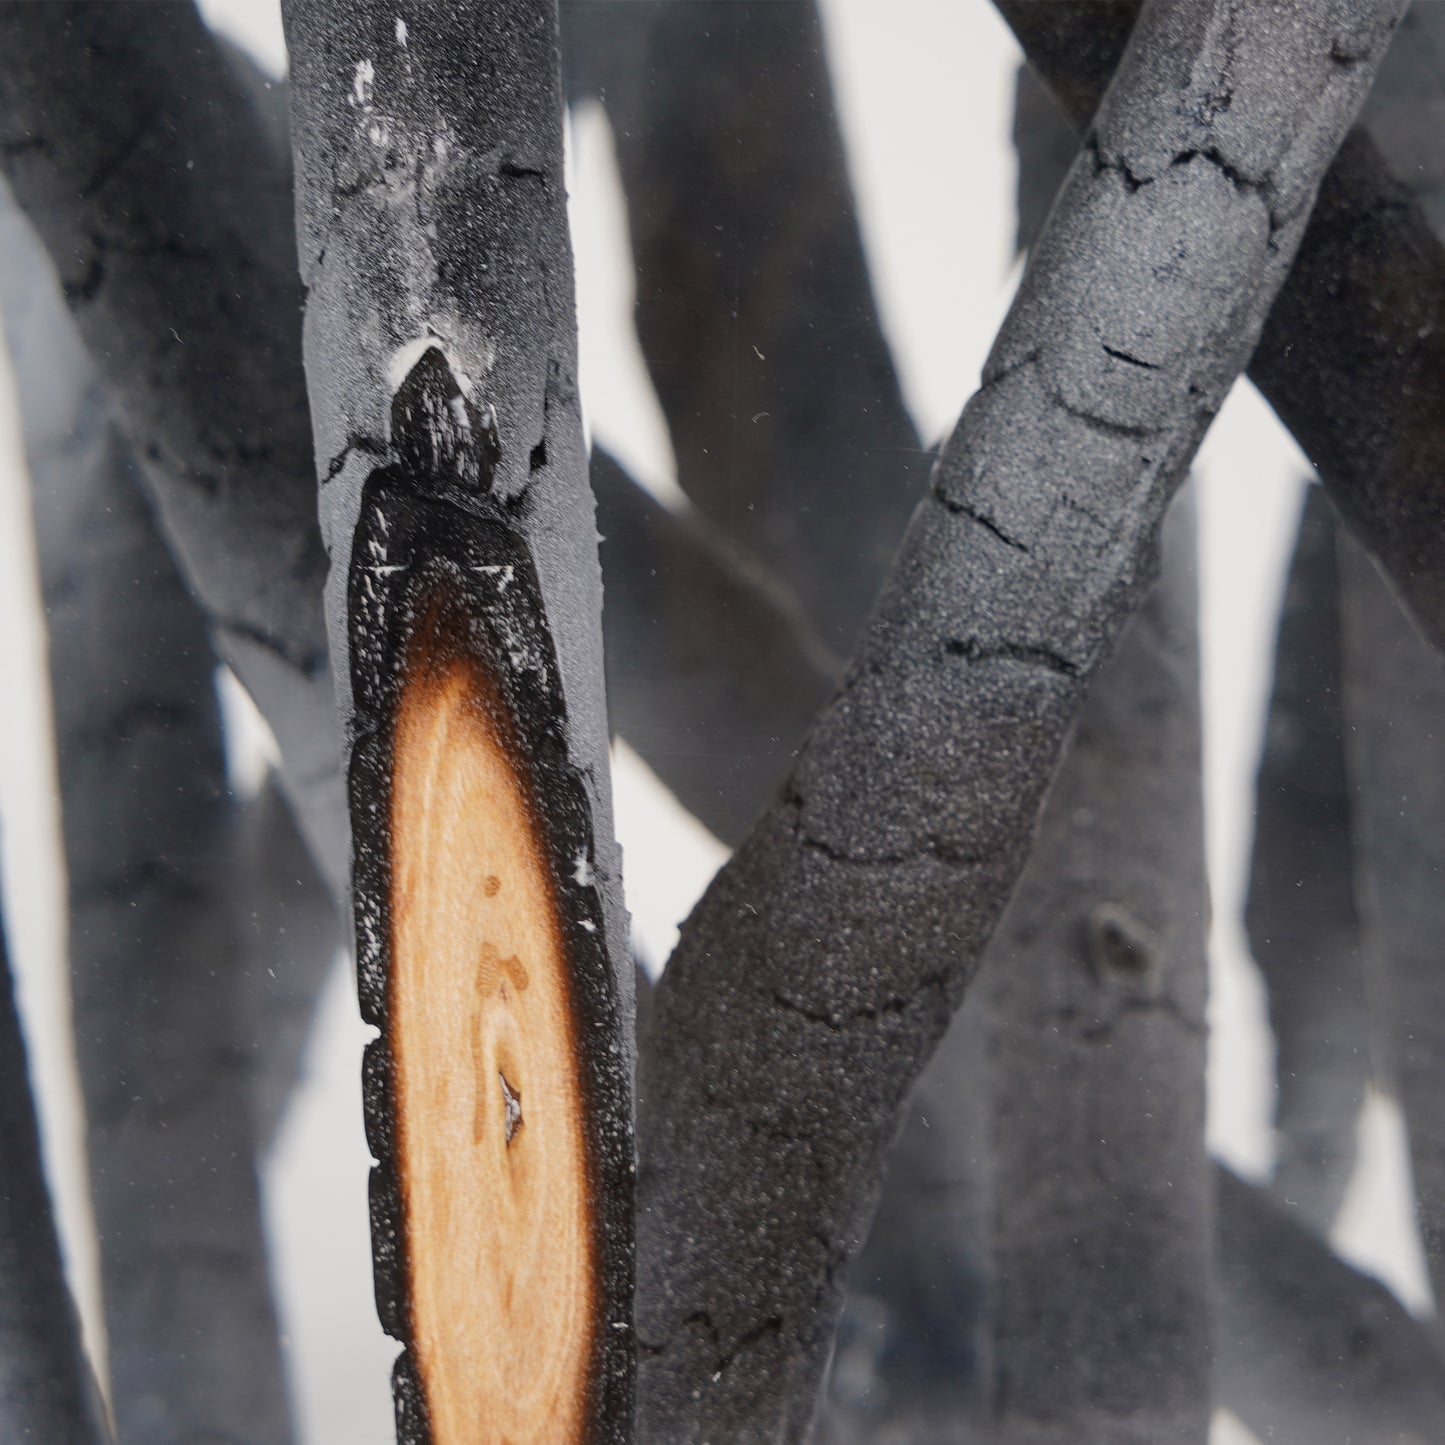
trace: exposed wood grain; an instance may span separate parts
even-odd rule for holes
[[[604,915],[583,788],[568,760],[559,676],[529,556],[500,505],[481,518],[418,494],[418,474],[403,467],[379,470],[366,484],[350,573],[352,686],[360,732],[350,771],[359,975],[363,1014],[383,1031],[367,1052],[366,1123],[379,1164],[372,1183],[378,1303],[386,1330],[409,1346],[397,1369],[399,1432],[403,1441],[445,1445],[600,1439],[617,1415],[615,1353],[630,1349],[630,1334],[615,1302],[627,1300],[630,1260],[612,1247],[618,1212],[628,1204],[615,1179],[631,1163],[616,1130],[624,1123],[615,1051],[596,1044],[618,1009],[603,944]]]
[[[451,647],[445,599],[435,599],[412,646],[394,744],[391,1033],[395,1062],[397,1153],[406,1220],[411,1327],[436,1442],[575,1439],[582,1436],[596,1319],[596,1262],[589,1220],[590,1179],[569,965],[545,841],[533,811],[517,732],[501,690],[482,664]]]

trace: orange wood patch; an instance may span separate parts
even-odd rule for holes
[[[392,813],[392,972],[390,1021],[396,1089],[396,1155],[403,1196],[413,1352],[432,1423],[434,1445],[560,1445],[587,1438],[588,1397],[601,1295],[591,1227],[583,1100],[566,954],[542,836],[513,759],[517,746],[504,703],[479,663],[463,655],[439,664],[417,654],[412,652],[395,732]]]

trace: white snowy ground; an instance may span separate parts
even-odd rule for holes
[[[972,389],[1017,277],[1011,262],[1014,166],[1008,131],[1016,48],[989,5],[945,0],[822,0],[827,37],[875,286],[908,401],[925,438],[944,434]],[[1258,978],[1239,926],[1255,771],[1274,615],[1301,493],[1302,459],[1247,382],[1238,387],[1209,435],[1199,459],[1206,706],[1206,789],[1213,910],[1209,1123],[1211,1148],[1244,1173],[1260,1178],[1270,1168],[1271,1046]],[[371,1293],[358,1070],[363,1037],[347,970],[338,966],[325,993],[302,1087],[264,1174],[282,1312],[304,1445],[388,1445],[392,1438],[388,1375],[394,1348],[376,1325]],[[0,355],[0,793],[6,909],[69,1271],[96,1358],[104,1351],[81,1143],[78,1091],[67,1039],[62,878],[44,655],[23,465],[8,366]],[[590,107],[573,117],[571,183],[581,318],[583,387],[592,431],[647,484],[660,491],[676,486],[670,447],[633,330],[625,223],[605,117]],[[614,774],[633,920],[648,957],[665,958],[681,920],[723,857],[722,848],[680,810],[633,753],[619,747]],[[1345,1255],[1387,1281],[1416,1312],[1432,1308],[1410,1209],[1410,1183],[1397,1107],[1376,1095],[1365,1112],[1360,1162],[1334,1242]],[[286,64],[275,0],[202,0],[206,12],[279,75]],[[1213,1445],[1248,1445],[1256,1438],[1223,1411],[1216,1416]]]

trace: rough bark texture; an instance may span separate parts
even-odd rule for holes
[[[114,1412],[120,1440],[170,1445],[205,1437],[272,1445],[291,1436],[261,1217],[248,1048],[251,1022],[231,911],[235,813],[226,788],[213,656],[202,621],[175,569],[39,245],[8,198],[0,232],[5,329],[14,355],[35,501],[42,581],[50,625],[50,654],[69,888],[72,1009],[86,1110],[90,1179],[100,1241]]]
[[[288,169],[274,148],[275,124],[251,105],[252,85],[209,35],[190,3],[16,4],[0,6],[0,165],[54,261],[83,338],[113,399],[186,579],[205,610],[215,645],[256,699],[281,745],[284,785],[337,898],[346,884],[346,823],[321,601],[326,560],[318,536],[299,336],[300,289],[295,270]]]
[[[1094,684],[1067,759],[1050,795],[1028,866],[988,951],[975,996],[989,1021],[994,1130],[996,1309],[994,1435],[1012,1445],[1127,1445],[1206,1440],[1210,1414],[1209,1286],[1213,1226],[1204,1138],[1207,895],[1203,851],[1196,588],[1192,509],[1184,499],[1167,526],[1162,579]]]
[[[1257,785],[1256,818],[1246,918],[1250,947],[1265,979],[1276,1046],[1278,1158],[1273,1183],[1274,1191],[1323,1236],[1338,1210],[1355,1164],[1358,1118],[1370,1072],[1370,1027],[1355,889],[1355,868],[1341,692],[1340,596],[1334,508],[1319,487],[1308,489],[1278,625],[1271,697]]]
[[[972,402],[945,450],[843,691],[821,721],[783,793],[695,910],[661,985],[643,1064],[639,1312],[643,1429],[653,1439],[786,1439],[806,1428],[839,1309],[843,1274],[876,1201],[884,1157],[912,1082],[937,1041],[1019,873],[1042,795],[1092,675],[1148,583],[1158,521],[1206,426],[1249,353],[1302,232],[1317,182],[1364,95],[1399,8],[1373,5],[1227,13],[1224,6],[1156,4],[1135,36],[1091,147],[1071,174]]]
[[[1221,1167],[1216,1169],[1220,1237],[1215,1332],[1220,1400],[1262,1439],[1282,1445],[1425,1445],[1438,1440],[1445,1411],[1445,1364],[1431,1330],[1412,1319],[1385,1286],[1343,1263],[1286,1207]]]
[[[37,1121],[30,1088],[25,1045],[16,1008],[13,981],[3,938],[0,934],[0,1438],[18,1445],[50,1445],[54,1442],[99,1445],[106,1437],[98,1398],[82,1350],[78,1319],[66,1284],[46,1182]]]
[[[785,579],[827,645],[845,654],[856,639],[922,487],[929,462],[905,410],[872,299],[835,113],[816,5],[755,0],[579,2],[564,7],[572,91],[600,93],[613,126],[638,270],[636,326],[671,433],[681,485],[706,517]]]
[[[374,1181],[379,1303],[388,1329],[407,1339],[403,1302],[409,1258],[391,1138],[388,891],[393,861],[386,829],[397,647],[413,628],[414,591],[434,575],[455,598],[461,627],[511,699],[576,974],[571,983],[586,1056],[581,1060],[602,1302],[591,1407],[599,1439],[630,1434],[632,1219],[631,1043],[633,979],[610,816],[595,528],[578,410],[571,266],[564,205],[556,18],[549,4],[518,0],[481,10],[297,2],[286,8],[298,177],[298,241],[307,293],[306,344],[325,540],[332,560],[327,602],[340,711],[351,751],[358,956],[363,1014],[385,1032],[368,1053],[368,1108],[373,1146],[383,1161]],[[399,1429],[406,1440],[427,1437],[426,1406],[410,1352],[397,1367]]]
[[[736,844],[784,777],[809,726],[836,685],[841,666],[821,643],[786,587],[738,547],[730,545],[696,514],[669,511],[629,478],[612,458],[599,450],[592,461],[606,599],[603,613],[612,726],[634,747],[687,809],[724,842]]]
[[[1345,521],[1381,564],[1435,646],[1445,646],[1445,490],[1438,461],[1445,449],[1445,412],[1437,403],[1445,382],[1445,250],[1407,188],[1392,178],[1369,136],[1355,128],[1323,181],[1310,225],[1250,362],[1249,374],[1306,452]],[[999,8],[1076,128],[1083,130],[1105,90],[1137,6],[1130,0],[1076,0],[1066,5],[1044,0],[995,0]]]
[[[1445,845],[1441,824],[1445,816],[1445,670],[1361,550],[1342,538],[1346,721],[1356,829],[1357,865],[1366,954],[1376,973],[1372,996],[1380,1006],[1385,1068],[1404,1108],[1412,1158],[1418,1220],[1436,1299],[1445,1298],[1445,1123],[1439,1106],[1445,1077]]]

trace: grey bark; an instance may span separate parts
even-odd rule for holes
[[[51,1445],[55,1442],[98,1445],[107,1438],[90,1372],[82,1350],[78,1318],[66,1284],[46,1180],[26,1056],[7,951],[0,930],[0,1438],[15,1445]]]
[[[603,613],[611,724],[644,758],[681,803],[718,837],[732,845],[740,839],[784,776],[811,722],[834,689],[842,667],[819,640],[786,586],[695,514],[668,511],[631,480],[610,456],[598,450],[592,461],[606,599]]]
[[[1361,114],[1361,122],[1402,184],[1408,189],[1437,236],[1445,235],[1445,70],[1445,8],[1431,0],[1420,0],[1407,11]]]
[[[783,793],[697,906],[660,987],[642,1064],[639,1269],[640,1413],[649,1439],[791,1439],[806,1429],[840,1305],[843,1274],[876,1202],[884,1157],[912,1082],[938,1040],[1019,873],[1043,793],[1091,678],[1147,584],[1158,521],[1207,424],[1249,353],[1302,232],[1316,186],[1361,100],[1399,11],[1395,6],[1289,6],[1272,13],[1156,3],[1137,32],[1088,151],[1075,166],[968,410],[944,451],[843,691],[820,721]],[[1209,101],[1228,90],[1233,104],[1222,113]]]
[[[188,4],[162,3],[12,3],[0,7],[0,165],[55,263],[72,312],[120,417],[187,581],[205,610],[215,646],[255,698],[282,748],[282,781],[336,896],[346,887],[346,824],[321,599],[326,563],[317,528],[299,330],[301,292],[295,270],[288,170],[274,149],[275,125],[251,105],[251,90]]]
[[[247,1027],[256,1141],[263,1154],[276,1139],[296,1085],[300,1082],[319,995],[338,961],[342,946],[336,905],[274,779],[269,776],[258,794],[241,805],[238,822],[237,875],[231,902],[236,914],[242,974],[246,981]]]
[[[705,516],[785,580],[827,645],[843,654],[851,650],[902,534],[930,464],[905,409],[874,305],[839,134],[816,4],[763,1],[579,0],[563,8],[573,94],[600,93],[612,122],[638,272],[637,329],[672,436],[681,485]]]
[[[120,1440],[181,1445],[202,1437],[272,1445],[292,1438],[255,1167],[249,1013],[231,911],[235,814],[226,786],[213,656],[202,621],[175,569],[38,243],[8,197],[0,240],[5,328],[14,354],[35,502],[42,582],[47,611],[70,906],[71,993],[110,1350],[112,1403]]]
[[[1220,1237],[1215,1336],[1220,1400],[1262,1439],[1282,1445],[1422,1445],[1439,1440],[1445,1412],[1445,1361],[1430,1330],[1413,1319],[1382,1284],[1346,1265],[1284,1205],[1220,1167],[1216,1169]]]
[[[610,812],[596,533],[577,394],[572,269],[562,182],[562,109],[555,7],[546,0],[512,0],[482,9],[298,0],[284,10],[292,68],[292,123],[297,162],[297,236],[307,300],[305,339],[324,532],[331,563],[327,600],[340,713],[348,742],[362,1015],[386,1029],[389,723],[407,607],[433,565],[446,569],[466,599],[469,635],[515,660],[504,680],[532,768],[577,975],[574,980],[594,1164],[602,1319],[629,1322],[633,1263],[632,1011],[634,983]],[[400,1209],[388,1140],[386,1034],[369,1050],[368,1109],[373,1145],[383,1159],[374,1181],[379,1223],[374,1233],[384,1324],[401,1339],[407,1334],[390,1233]],[[634,1352],[630,1329],[601,1330],[595,1408],[599,1440],[629,1436]],[[407,1353],[395,1375],[402,1437],[425,1439],[425,1406]]]
[[[993,1382],[994,1275],[990,1250],[993,1200],[988,1111],[992,1098],[986,1062],[987,1022],[984,1011],[971,1005],[960,1011],[914,1089],[904,1126],[890,1156],[875,1219],[847,1276],[847,1295],[814,1436],[819,1445],[921,1445],[988,1441]]]
[[[1445,974],[1441,967],[1445,941],[1445,771],[1445,667],[1420,636],[1360,548],[1346,544],[1342,550],[1345,706],[1356,832],[1357,872],[1367,960],[1375,971],[1372,998],[1379,1006],[1384,1068],[1401,1101],[1408,1129],[1418,1219],[1435,1298],[1445,1293],[1445,1124],[1438,1105],[1445,1082]]]
[[[1311,460],[1343,519],[1382,565],[1435,647],[1445,647],[1445,495],[1437,459],[1445,452],[1445,413],[1437,403],[1445,382],[1445,250],[1407,188],[1393,178],[1370,137],[1358,126],[1346,139],[1322,184],[1311,222],[1249,365],[1249,374]],[[1131,0],[995,0],[1000,10],[1077,130],[1083,131],[1104,92],[1138,6]]]
[[[996,1287],[994,1436],[1013,1445],[1050,1445],[1054,1442],[1142,1445],[1207,1439],[1210,1415],[1209,1287],[1213,1226],[1209,1169],[1204,1144],[1207,891],[1204,864],[1193,511],[1183,498],[1166,528],[1161,580],[1092,688],[1013,901],[988,948],[975,996],[989,1023],[996,1203],[993,1234]]]
[[[1277,1195],[1324,1237],[1341,1204],[1355,1164],[1358,1119],[1370,1073],[1370,1023],[1355,886],[1352,810],[1346,767],[1342,685],[1340,592],[1334,508],[1320,488],[1311,486],[1305,500],[1278,626],[1273,683],[1256,792],[1255,829],[1245,918],[1250,946],[1266,983],[1276,1049],[1278,1159],[1272,1184]]]

